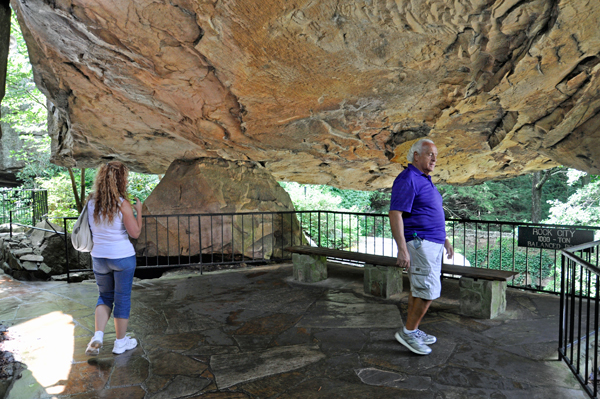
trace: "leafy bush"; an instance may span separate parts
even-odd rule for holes
[[[499,240],[490,246],[489,253],[487,248],[479,247],[476,252],[473,247],[467,248],[465,256],[469,261],[473,267],[479,267],[499,270],[516,271],[520,273],[514,280],[515,285],[527,285],[532,287],[544,289],[554,289],[554,276],[558,266],[560,269],[560,257],[555,258],[554,251],[546,250],[542,250],[541,255],[538,249],[518,247],[516,241],[504,239],[502,249],[500,249]]]
[[[158,184],[161,181],[158,175],[145,174],[133,172],[130,171],[128,181],[128,192],[131,199],[138,197],[143,203]]]
[[[42,188],[48,190],[48,215],[51,217],[59,217],[78,216],[79,212],[77,210],[70,178],[67,173],[62,173],[46,180],[40,179],[38,182]]]
[[[54,217],[78,216],[78,213],[69,174],[63,169],[60,173],[48,179],[38,178],[37,182],[40,187],[48,191],[48,204],[49,216]],[[158,176],[154,175],[148,175],[131,172],[129,176],[129,181],[128,190],[131,198],[139,197],[142,202],[146,199],[159,182]],[[95,169],[86,169],[85,179],[86,193],[90,193],[92,189],[96,171]],[[79,170],[74,170],[75,178],[78,183],[81,175]]]

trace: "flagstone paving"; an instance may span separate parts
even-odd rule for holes
[[[62,282],[21,282],[0,274],[0,322],[8,328],[8,339],[1,346],[22,363],[24,368],[7,395],[8,399],[61,398],[87,399],[92,398],[202,398],[206,399],[269,398],[495,398],[585,398],[583,391],[565,365],[557,360],[558,297],[508,289],[506,313],[493,320],[476,320],[458,315],[458,288],[455,280],[444,280],[442,298],[433,304],[420,328],[439,337],[430,356],[416,356],[395,341],[394,332],[401,327],[407,304],[407,291],[389,301],[363,294],[362,269],[330,264],[328,280],[314,284],[301,284],[292,280],[292,265],[285,264],[201,274],[193,271],[178,271],[154,280],[136,280],[133,291],[130,330],[140,343],[136,349],[117,356],[111,353],[115,334],[110,322],[99,357],[87,357],[84,352],[93,331],[97,289],[93,281],[69,284]]]

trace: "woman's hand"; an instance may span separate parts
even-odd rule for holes
[[[142,222],[142,203],[137,197],[134,207],[137,214],[134,216],[132,207],[129,201],[123,201],[121,205],[121,212],[123,216],[123,220],[127,233],[134,239],[138,238],[141,232]]]
[[[134,205],[134,207],[136,215],[141,215],[142,209],[142,203],[138,197],[136,197],[135,200],[136,201]]]

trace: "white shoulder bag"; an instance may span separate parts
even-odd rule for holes
[[[88,214],[88,204],[86,203],[83,210],[74,225],[72,234],[71,235],[71,239],[73,246],[77,251],[84,252],[91,252],[93,247],[92,235],[89,223]]]

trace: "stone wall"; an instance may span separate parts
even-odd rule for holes
[[[13,236],[8,231],[9,225],[1,225],[3,233],[0,233],[0,258],[1,266],[4,272],[20,280],[39,280],[62,279],[67,271],[67,262],[65,254],[65,246],[63,236],[55,233],[32,229],[27,230],[19,226],[13,226]],[[91,269],[91,259],[88,254],[81,254],[72,247],[69,236],[67,236],[69,252],[69,269]],[[36,227],[52,230],[52,227],[61,233],[62,228],[44,221],[39,223]]]

